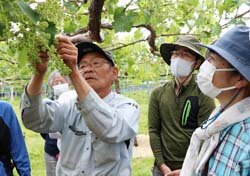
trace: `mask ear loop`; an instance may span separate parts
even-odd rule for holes
[[[200,126],[202,130],[203,129],[206,129],[210,124],[216,120],[219,116],[232,102],[239,94],[242,89],[238,89],[237,91],[232,97],[225,105],[225,106],[222,107],[213,117],[209,119],[204,121],[205,122],[202,122]]]

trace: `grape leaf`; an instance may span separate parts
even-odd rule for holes
[[[52,45],[54,43],[54,39],[57,31],[56,29],[56,25],[54,23],[50,22],[48,22],[49,26],[48,24],[48,28],[45,29],[45,32],[50,34],[50,38],[49,45]]]
[[[75,4],[68,2],[64,2],[65,9],[66,7],[70,12],[74,12],[78,11],[80,7],[79,7]]]
[[[35,24],[40,20],[40,16],[39,13],[38,13],[31,8],[27,3],[22,0],[17,0],[19,1],[15,1],[18,6],[25,15],[30,19],[31,19],[34,24]]]
[[[76,31],[77,25],[73,22],[75,21],[73,21],[67,20],[69,21],[65,21],[64,24],[64,32],[69,33],[74,32],[75,29]]]
[[[130,18],[130,16],[129,16],[124,13],[124,9],[122,8],[118,8],[115,10],[114,17],[114,22],[111,24],[114,26],[115,32],[124,32],[124,31],[128,32],[130,31],[132,27],[132,23]],[[131,13],[131,16],[135,15]]]

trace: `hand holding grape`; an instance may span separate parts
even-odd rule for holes
[[[62,36],[58,36],[57,38],[58,40],[57,51],[61,58],[68,67],[72,70],[76,69],[77,67],[77,57],[78,53],[77,49],[74,45],[69,39],[68,37]]]
[[[36,69],[38,74],[45,74],[47,70],[49,60],[49,56],[47,52],[40,52],[39,54],[40,60],[41,58],[40,63],[39,61],[36,65]]]

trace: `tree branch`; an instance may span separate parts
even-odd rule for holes
[[[104,3],[104,0],[92,0],[89,9],[89,14],[90,12],[88,25],[89,33],[90,37],[93,41],[102,42],[102,39],[100,35],[100,30],[101,18],[101,14]]]
[[[3,60],[1,61],[5,61],[14,65],[18,64],[17,63],[10,60],[6,59],[0,57],[0,61]]]
[[[133,42],[124,44],[125,43],[117,43],[109,47],[104,48],[109,50],[109,51],[113,51],[129,46],[142,42],[148,41],[148,37],[147,39],[142,39],[134,41]],[[186,35],[188,34],[186,33],[173,33],[171,34],[163,34],[156,36],[155,35],[155,39],[161,37],[179,36],[180,35]],[[151,52],[151,53],[157,56],[160,56],[160,54],[158,50],[154,50],[152,51]],[[191,35],[198,36],[198,34],[189,34],[187,35]],[[117,46],[115,45],[121,45],[117,47],[116,47],[112,48],[113,47],[113,46]],[[109,49],[107,48],[111,48],[113,49]]]
[[[76,3],[76,4],[79,3],[87,3],[87,0],[69,0],[69,2]]]
[[[172,34],[162,34],[158,36],[157,35],[157,39],[159,37],[167,37],[174,36],[187,35],[187,34],[188,33],[174,33]],[[188,35],[199,36],[199,34],[198,34],[189,34]]]
[[[89,32],[86,32],[86,33],[74,35],[69,37],[70,41],[75,44],[77,44],[81,42],[92,42],[92,40],[89,35]]]
[[[150,34],[147,39],[148,41],[148,43],[150,47],[150,51],[153,53],[156,51],[158,51],[158,49],[155,44],[155,40],[157,36],[156,33],[156,32],[152,26],[152,25],[141,24],[141,25],[134,26],[134,27],[139,28],[139,27],[143,27],[150,31]]]
[[[66,34],[69,36],[74,36],[79,34],[83,34],[88,32],[88,29],[86,28],[83,28],[79,29],[75,32],[72,34]]]
[[[99,26],[103,29],[106,29],[113,30],[113,28],[112,24],[108,23],[103,23]]]
[[[80,34],[84,34],[88,32],[88,27],[83,28],[79,29],[72,34],[69,34],[67,33],[68,36],[74,36]],[[104,24],[100,24],[100,28],[103,29],[113,30],[113,28],[112,24],[108,23],[102,23]]]
[[[138,28],[142,27],[145,28],[150,31],[150,35],[145,39],[141,39],[130,43],[125,44],[121,43],[116,43],[115,46],[118,45],[120,46],[116,47],[106,47],[105,49],[109,48],[113,48],[108,50],[112,51],[117,50],[122,48],[136,44],[142,42],[148,41],[148,45],[149,43],[151,53],[155,55],[160,56],[160,54],[156,45],[155,46],[155,42],[156,38],[163,37],[175,36],[184,35],[188,35],[185,33],[181,33],[165,34],[161,34],[157,36],[155,31],[153,27],[151,25],[141,24],[139,25],[134,26],[132,27]],[[91,42],[95,40],[91,37],[89,32],[87,32],[87,28],[83,28],[71,35],[69,35],[73,43],[78,43],[83,41],[87,41]],[[108,23],[104,23],[100,25],[101,28],[106,29],[112,30],[113,28],[112,24]],[[188,34],[197,36],[199,34]]]
[[[240,18],[249,13],[250,13],[250,9],[246,11],[238,15],[237,15],[228,22],[222,25],[221,26],[222,29],[227,27],[229,25],[231,21],[235,19]]]
[[[85,41],[87,41],[92,42],[93,40],[90,36],[90,32],[86,29],[88,28],[83,28],[81,29],[80,29],[74,33],[72,34],[67,34],[70,38],[70,39],[74,44],[79,43]],[[112,30],[113,28],[111,24],[107,23],[103,23],[102,25],[101,23],[101,28],[103,29],[107,29]]]
[[[112,51],[120,49],[131,45],[135,45],[134,44],[142,42],[147,41],[147,39],[142,39],[129,43],[125,44],[121,44],[121,46],[110,49],[109,51]],[[108,48],[108,47],[107,46],[107,48]]]
[[[131,0],[125,7],[123,10],[124,10],[124,13],[126,11],[129,6],[130,6],[133,1],[134,0]]]

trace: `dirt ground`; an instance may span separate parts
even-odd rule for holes
[[[133,153],[133,157],[135,158],[152,157],[153,155],[150,147],[149,140],[149,136],[145,134],[141,134],[137,135],[137,138],[138,146],[134,146]]]

